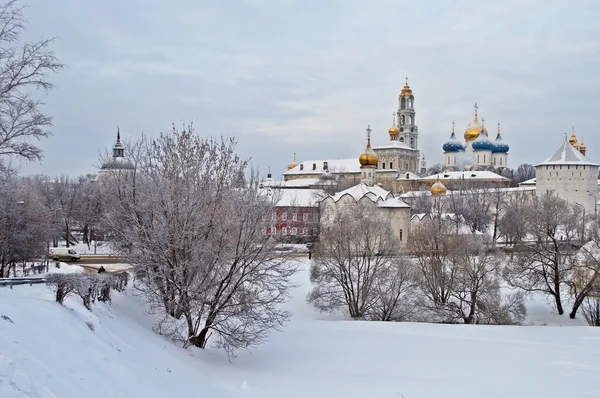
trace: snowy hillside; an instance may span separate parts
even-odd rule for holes
[[[595,397],[599,394],[593,386],[600,368],[600,328],[565,326],[510,327],[361,322],[343,321],[317,313],[303,300],[308,290],[307,272],[297,275],[304,285],[298,289],[290,305],[295,315],[283,332],[272,334],[267,342],[250,353],[242,352],[236,361],[230,363],[223,352],[182,349],[150,331],[152,324],[133,292],[114,295],[113,305],[95,304],[91,314],[74,299],[67,300],[65,308],[53,302],[50,292],[43,285],[0,288],[0,315],[8,318],[0,318],[0,397],[91,398],[125,397],[160,398],[185,396],[220,397],[444,397],[478,398],[485,397]],[[561,322],[563,317],[544,316],[541,304],[536,303],[537,317]]]

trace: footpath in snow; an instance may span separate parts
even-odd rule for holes
[[[52,293],[44,284],[0,289],[0,397],[89,398],[130,397],[309,397],[441,397],[445,398],[518,397],[598,397],[594,384],[600,371],[600,328],[572,326],[538,326],[512,327],[344,321],[315,312],[304,300],[309,289],[308,276],[305,270],[297,275],[300,284],[289,304],[295,315],[281,333],[273,332],[265,344],[249,352],[242,352],[234,362],[229,362],[224,353],[214,350],[184,349],[153,333],[151,320],[133,289],[123,294],[114,293],[112,304],[95,303],[91,313],[81,305],[79,299],[69,298],[63,307],[53,301]],[[538,322],[576,324],[550,314],[550,309],[537,302],[530,305]]]

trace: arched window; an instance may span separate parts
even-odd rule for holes
[[[410,99],[408,99],[408,108],[411,109],[412,109],[413,103],[414,102]]]
[[[399,235],[399,239],[402,243],[403,237],[403,229],[400,229]]]
[[[404,137],[400,137],[399,140],[401,143],[404,143]]]
[[[402,98],[401,101],[401,109],[405,109],[406,105],[406,101],[405,98]]]
[[[400,122],[401,125],[404,125],[405,123],[405,116],[403,115],[401,115]]]
[[[409,120],[408,124],[411,125],[413,124],[413,117],[414,116],[410,115],[408,120]]]
[[[393,169],[393,162],[390,162],[389,164],[389,168],[392,169]]]

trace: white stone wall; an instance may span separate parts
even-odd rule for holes
[[[598,166],[584,165],[540,165],[536,167],[536,195],[540,196],[549,191],[555,192],[560,197],[570,202],[580,204],[588,211],[595,211],[598,197]]]
[[[480,166],[490,166],[492,162],[492,154],[491,150],[479,150],[474,152],[475,160],[477,165]]]
[[[507,153],[493,153],[492,156],[492,163],[491,165],[497,168],[498,167],[508,167],[507,164]]]

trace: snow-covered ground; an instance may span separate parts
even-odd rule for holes
[[[43,285],[0,288],[0,315],[9,319],[0,318],[0,397],[90,398],[101,397],[172,397],[187,396],[218,397],[424,397],[462,398],[501,397],[598,397],[596,379],[600,369],[600,328],[564,326],[505,327],[345,321],[317,313],[304,301],[309,288],[307,272],[297,274],[301,283],[289,305],[295,316],[282,332],[272,334],[266,343],[251,352],[242,352],[232,364],[221,351],[184,350],[152,332],[152,320],[144,314],[142,305],[132,290],[123,295],[115,293],[113,305],[96,303],[91,314],[74,298],[68,299],[64,307],[52,301],[52,293]],[[533,323],[574,325],[583,323],[551,315],[551,306],[537,300],[529,304]]]

